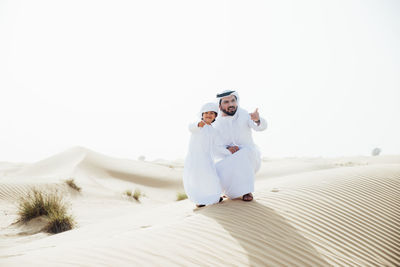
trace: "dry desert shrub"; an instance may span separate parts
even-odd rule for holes
[[[70,230],[74,227],[75,223],[75,222],[72,216],[67,214],[64,212],[60,211],[56,211],[49,214],[48,218],[48,222],[46,228],[45,228],[47,232],[52,233],[59,233],[65,231]]]
[[[73,178],[72,178],[70,179],[69,179],[65,181],[68,186],[75,190],[79,192],[81,191],[81,188],[78,186],[76,184]]]
[[[65,212],[66,210],[65,206],[62,202],[62,198],[55,194],[50,194],[42,192],[36,189],[32,189],[25,198],[21,199],[19,203],[19,208],[18,213],[19,217],[19,221],[26,222],[32,219],[43,215],[47,216],[54,211],[61,211]]]
[[[131,197],[132,197],[132,190],[126,190],[124,193],[126,196]]]
[[[139,189],[135,189],[133,193],[132,190],[126,190],[124,194],[129,197],[131,197],[135,199],[136,201],[140,201],[140,198],[145,195],[141,192],[141,190]]]
[[[18,210],[18,214],[19,216],[18,221],[23,222],[27,222],[30,220],[40,216],[46,216],[48,220],[48,223],[45,228],[48,232],[53,233],[57,233],[68,230],[72,229],[74,226],[74,220],[71,215],[67,214],[67,208],[63,200],[62,196],[57,194],[57,192],[48,193],[40,191],[36,189],[32,189],[28,194],[28,195],[20,200]]]

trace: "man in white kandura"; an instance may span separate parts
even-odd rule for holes
[[[239,98],[237,92],[233,91],[225,91],[217,95],[220,112],[214,123],[214,128],[218,130],[222,139],[222,145],[226,148],[219,156],[223,159],[216,163],[217,171],[224,194],[228,197],[232,199],[240,197],[245,201],[249,201],[253,200],[254,184],[255,174],[259,169],[261,165],[261,154],[253,141],[252,134],[252,129],[256,131],[262,131],[267,128],[267,124],[266,120],[260,117],[257,108],[253,113],[249,113],[245,110],[239,107]]]

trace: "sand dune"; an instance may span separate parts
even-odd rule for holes
[[[20,165],[16,168],[8,164],[0,165],[0,204],[2,214],[0,222],[0,266],[19,266],[25,264],[36,266],[132,266],[143,264],[154,266],[184,265],[223,266],[400,266],[400,156],[361,157],[324,159],[265,159],[256,181],[255,201],[249,203],[238,200],[225,200],[221,203],[199,209],[187,200],[176,202],[174,198],[176,192],[182,189],[181,183],[182,167],[177,163],[136,161],[111,158],[83,148],[75,148],[36,163]],[[40,232],[41,219],[25,225],[11,224],[16,217],[12,204],[18,195],[22,195],[31,185],[40,186],[45,190],[53,190],[56,186],[71,203],[71,211],[79,222],[76,229],[55,235],[50,235]],[[121,190],[128,187],[134,188],[140,186],[147,195],[140,203],[129,201],[121,196]],[[83,189],[78,195],[63,183],[63,179],[73,175]]]
[[[35,163],[26,165],[12,173],[13,177],[33,177],[76,176],[82,174],[89,176],[104,177],[108,178],[111,177],[119,179],[137,181],[137,179],[146,184],[158,187],[180,182],[180,175],[171,175],[174,169],[173,166],[170,167],[143,161],[119,159],[112,158],[81,147],[75,147],[64,152]],[[54,178],[50,178],[50,181],[54,181]],[[19,178],[19,183],[22,178]]]
[[[75,147],[66,151],[35,163],[22,165],[19,169],[14,168],[12,172],[9,171],[10,168],[3,170],[0,164],[0,181],[2,185],[0,188],[0,199],[6,200],[11,199],[15,200],[18,197],[26,195],[26,193],[33,185],[37,188],[62,190],[65,189],[62,185],[65,180],[72,178],[78,183],[86,188],[85,192],[98,194],[102,193],[107,194],[111,191],[119,191],[133,185],[145,188],[176,190],[182,190],[181,179],[181,168],[174,168],[174,166],[166,166],[142,161],[119,159],[112,158],[81,147]]]

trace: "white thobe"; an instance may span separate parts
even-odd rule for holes
[[[210,125],[205,125],[202,127],[198,127],[197,123],[189,125],[189,129],[192,133],[191,135],[188,152],[185,159],[183,177],[184,188],[187,195],[190,200],[197,204],[205,204],[203,205],[213,204],[218,202],[222,192],[219,178],[218,178],[215,165],[215,151],[222,148],[217,143],[219,132]],[[221,150],[219,153],[223,153]]]
[[[264,131],[267,127],[267,121],[261,117],[259,126],[252,120],[248,112],[239,107],[233,116],[218,116],[213,125],[219,132],[222,139],[220,144],[225,147],[224,151],[220,150],[218,155],[221,160],[217,162],[216,167],[222,188],[223,193],[230,198],[236,198],[254,191],[254,182],[255,174],[259,169],[261,165],[261,154],[254,142],[252,136],[252,129],[256,131]],[[226,148],[228,146],[238,146],[240,150],[233,154]]]

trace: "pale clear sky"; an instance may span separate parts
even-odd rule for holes
[[[112,156],[135,159],[144,154],[148,159],[163,158],[170,159],[183,158],[186,152],[189,136],[187,125],[194,118],[203,103],[215,100],[215,94],[225,89],[235,89],[240,93],[242,107],[252,112],[257,106],[261,114],[270,123],[267,131],[253,134],[265,157],[369,155],[374,147],[381,147],[384,154],[400,154],[400,2],[395,0],[355,1],[217,1],[167,0],[127,1],[72,0],[0,1],[0,161],[36,161],[78,145]]]

